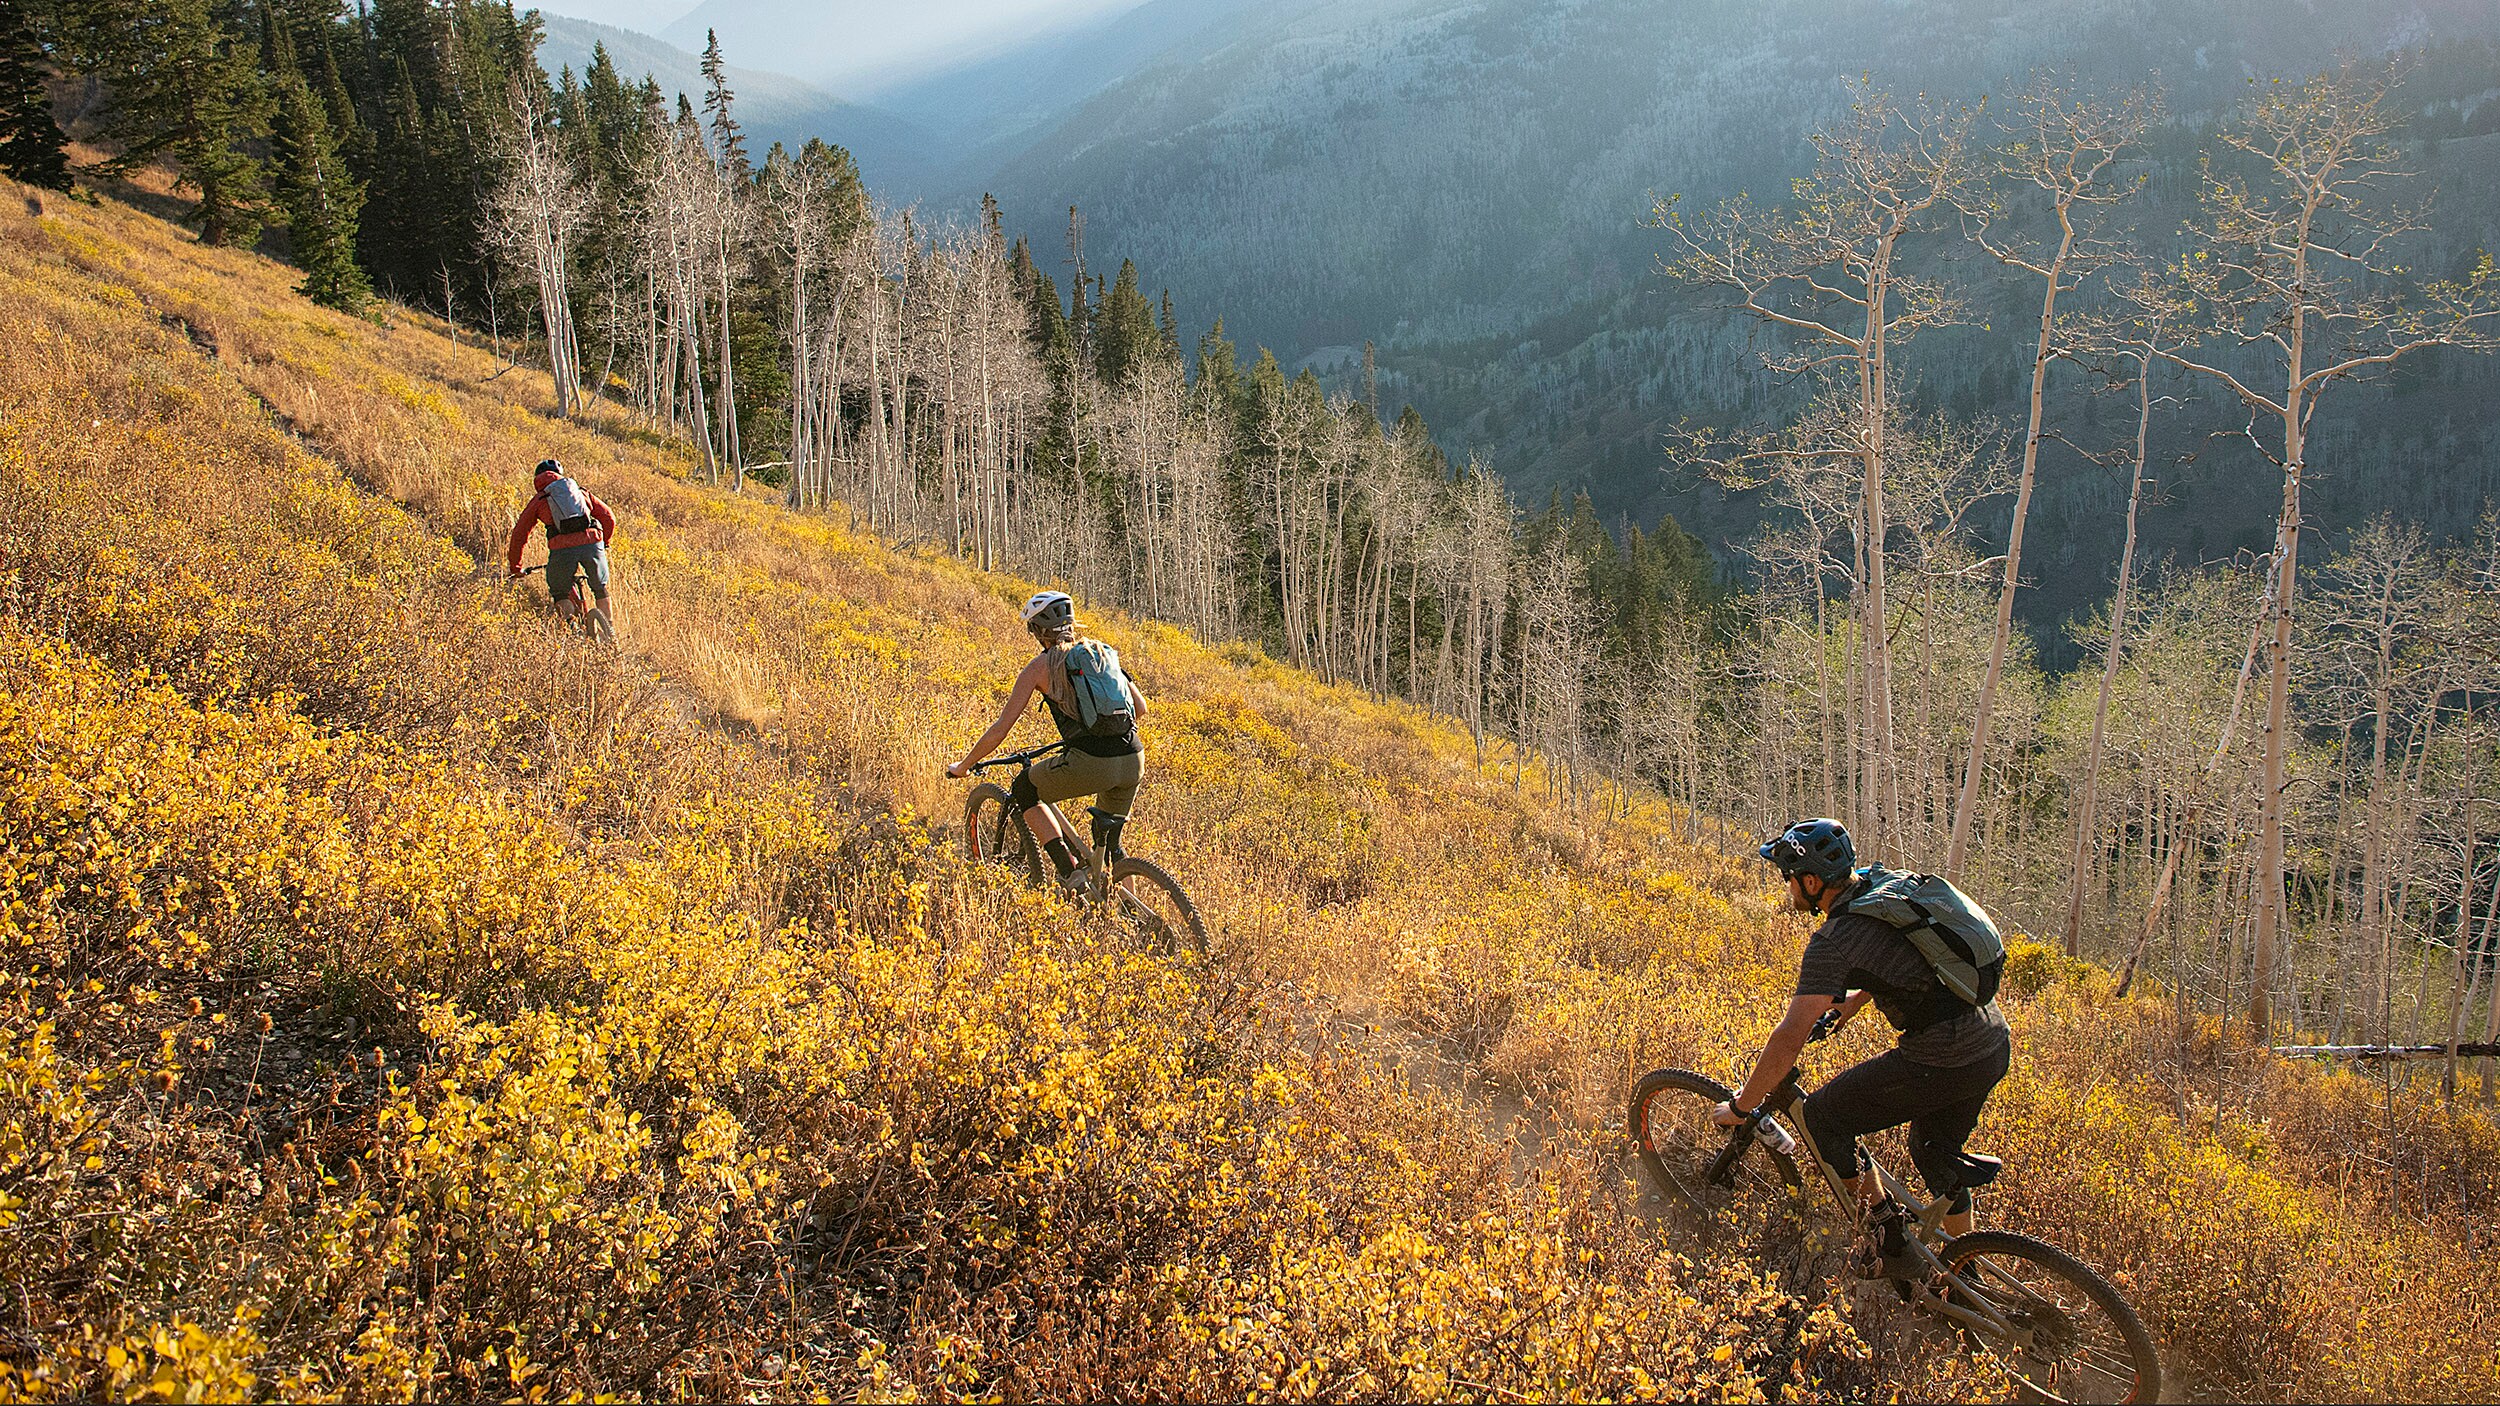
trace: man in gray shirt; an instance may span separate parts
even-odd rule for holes
[[[1737,1126],[1779,1086],[1824,1018],[1837,1028],[1871,1001],[1901,1035],[1894,1049],[1831,1078],[1805,1106],[1814,1145],[1871,1212],[1870,1223],[1886,1223],[1892,1210],[1868,1172],[1857,1138],[1907,1122],[1911,1155],[1932,1194],[1950,1199],[1942,1227],[1949,1236],[1969,1233],[1974,1215],[1972,1192],[1962,1184],[1964,1149],[1985,1103],[2010,1066],[2010,1031],[1992,1000],[1974,1007],[1947,988],[1924,956],[1899,929],[1872,917],[1839,911],[1865,884],[1845,829],[1835,820],[1800,821],[1757,851],[1784,873],[1791,910],[1827,915],[1804,949],[1796,993],[1742,1089],[1714,1115],[1722,1126]]]

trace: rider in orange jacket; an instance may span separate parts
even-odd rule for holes
[[[519,577],[523,552],[533,531],[543,526],[547,532],[548,558],[546,572],[551,598],[559,613],[570,616],[572,590],[577,575],[585,577],[594,600],[591,612],[601,638],[612,638],[606,546],[615,539],[615,522],[609,507],[569,477],[555,459],[547,459],[536,467],[533,497],[512,530],[507,545],[508,575]]]

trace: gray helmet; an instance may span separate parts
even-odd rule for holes
[[[1074,624],[1073,600],[1065,593],[1046,590],[1035,594],[1026,602],[1022,614],[1028,629],[1037,635]]]
[[[1826,817],[1795,821],[1778,836],[1760,846],[1756,853],[1779,869],[1785,878],[1811,874],[1829,883],[1845,882],[1854,876],[1856,865],[1853,845],[1842,823]]]

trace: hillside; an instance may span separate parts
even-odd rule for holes
[[[1018,663],[1020,582],[689,482],[686,451],[628,425],[552,421],[545,379],[400,308],[361,322],[299,300],[294,272],[112,204],[82,205],[5,186],[0,221],[0,1261],[0,1395],[845,1397],[1966,1397],[2004,1388],[1849,1286],[1828,1250],[1749,1257],[1680,1235],[1633,1183],[1619,1127],[1628,1075],[1664,1063],[1722,1071],[1751,1050],[1786,992],[1802,927],[1664,806],[1558,812],[1445,722],[1156,625],[1100,619],[1157,701],[1135,849],[1171,859],[1217,929],[1203,966],[1127,952],[1057,902],[965,865],[945,832],[962,790],[941,777]],[[2487,1398],[2500,1354],[2500,1273],[2480,1251],[2499,1230],[2500,1138],[2482,1114],[2238,1052],[2155,996],[2115,1001],[2102,974],[2024,947],[2010,981],[2021,1056],[1978,1135],[2011,1169],[1987,1216],[2078,1247],[2126,1286],[2182,1379],[2214,1397]],[[566,645],[488,569],[535,460],[553,453],[617,508],[621,656]]]

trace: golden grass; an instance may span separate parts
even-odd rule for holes
[[[1135,848],[1167,858],[1215,920],[1218,958],[1202,971],[1125,952],[1054,902],[966,868],[941,836],[962,792],[938,773],[991,713],[1019,656],[1018,583],[689,484],[685,454],[633,433],[547,417],[545,381],[398,309],[370,324],[303,304],[288,273],[113,204],[0,215],[0,712],[0,1003],[0,1263],[25,1291],[0,1319],[27,1341],[0,1394],[1100,1396],[1804,1396],[1987,1391],[1989,1381],[1840,1288],[1827,1257],[1792,1252],[1760,1266],[1670,1240],[1640,1209],[1617,1142],[1628,1073],[1672,1062],[1725,1072],[1783,998],[1802,929],[1656,805],[1609,824],[1551,809],[1474,769],[1466,737],[1435,719],[1149,623],[1103,621],[1158,700]],[[2490,1394],[2500,1280],[2479,1261],[2500,1153],[2483,1119],[2406,1108],[2396,1137],[2359,1079],[2246,1064],[2202,1030],[2181,1067],[2167,1010],[2033,952],[2017,974],[2021,1060],[1980,1134],[2014,1166],[1990,1215],[2071,1245],[2120,1279],[2195,1382],[2227,1394],[2454,1399]],[[623,660],[580,652],[490,579],[532,463],[552,453],[617,509]]]

